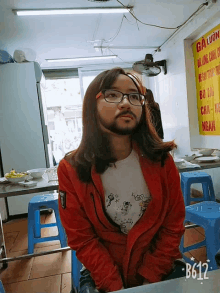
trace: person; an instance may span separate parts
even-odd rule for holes
[[[147,103],[150,109],[151,114],[151,118],[152,122],[155,127],[156,130],[158,134],[161,139],[164,139],[164,135],[162,123],[160,108],[158,103],[156,102],[155,102],[153,94],[151,90],[150,89],[146,89],[146,93],[145,95]]]
[[[179,173],[169,152],[176,146],[174,141],[164,142],[159,138],[151,122],[149,108],[145,106],[144,87],[133,74],[126,73],[122,68],[115,68],[101,73],[91,82],[86,92],[83,103],[83,133],[81,143],[77,149],[67,154],[60,162],[58,167],[59,195],[58,201],[60,217],[68,239],[68,244],[76,253],[77,258],[85,266],[81,272],[80,285],[80,292],[109,292],[161,281],[167,278],[185,276],[181,266],[175,268],[175,261],[182,257],[179,248],[180,241],[184,231],[185,206],[181,190]]]

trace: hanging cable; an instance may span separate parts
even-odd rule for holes
[[[99,15],[97,21],[96,22],[96,26],[95,30],[93,34],[93,40],[92,43],[95,39],[96,35],[99,28],[102,16],[103,15]]]
[[[206,3],[201,4],[199,7],[187,20],[179,27],[167,38],[169,39],[167,39],[159,46],[153,55],[157,52],[157,50],[161,50],[160,49],[170,38],[171,40],[171,38],[184,24],[193,16],[204,6],[207,6],[208,4],[208,2],[204,2]]]
[[[110,38],[110,39],[105,41],[104,39],[104,42],[110,42],[114,40],[118,35],[120,32],[123,22],[123,21],[125,17],[123,14],[122,19],[120,25],[114,37]]]
[[[128,22],[129,23],[132,25],[136,25],[136,21],[137,23],[136,19],[134,23],[133,23],[129,20],[128,19],[125,14],[124,16]]]
[[[103,43],[107,43],[113,41],[119,34],[120,33],[124,18],[130,23],[131,23],[127,18],[125,15],[123,15],[120,25],[114,37],[113,37],[108,40],[103,39],[102,42]],[[140,30],[138,26],[137,22],[137,20],[135,24],[132,25],[135,25],[136,24],[138,28],[138,30]],[[102,43],[101,46],[102,48]]]
[[[124,63],[130,64],[130,66],[132,62],[127,62],[123,60],[118,56],[116,57],[118,58]],[[108,49],[113,55],[117,55],[109,48]]]
[[[119,35],[123,22],[124,18],[126,18],[124,14],[122,17],[122,19],[120,25],[115,35],[116,36],[114,36],[107,40],[103,39],[98,41],[101,41],[101,52],[102,50],[102,45],[103,43],[107,43],[112,41]],[[94,37],[97,33],[97,31],[99,27],[100,23],[100,18],[99,21],[97,24],[95,31],[93,35],[93,41],[87,41],[90,42],[94,42],[92,43],[97,42],[94,39]]]
[[[208,1],[205,1],[207,2],[201,4],[195,12],[185,21],[180,25],[175,28],[170,28],[156,25],[144,23],[141,21],[129,10],[129,13],[135,18],[138,29],[139,30],[138,22],[139,22],[145,25],[150,26],[156,27],[164,29],[175,29],[175,30],[167,40],[158,47],[154,54],[172,37],[186,22],[190,19],[203,7],[208,5]],[[119,34],[120,33],[124,18],[126,18],[128,22],[130,22],[124,14],[123,16],[120,25],[114,37],[113,37],[108,40],[102,40],[101,49],[102,55],[103,53],[102,48],[102,44],[105,43],[107,43],[113,41]],[[125,5],[118,0],[115,0],[119,3],[125,8],[127,8]],[[108,49],[114,54],[109,48]],[[119,57],[117,58],[121,59],[124,62],[121,58]],[[126,63],[128,63],[129,62],[125,62]]]
[[[183,23],[180,25],[174,28],[166,27],[150,24],[145,23],[139,20],[134,14],[134,13],[129,10],[129,12],[136,20],[137,21],[145,25],[150,26],[156,27],[164,29],[178,29],[180,28],[192,17],[204,6],[207,6],[208,5],[208,1],[206,2],[201,4],[197,10]],[[118,0],[115,0],[119,3],[125,8],[128,8],[125,5]]]

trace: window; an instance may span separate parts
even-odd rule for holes
[[[67,153],[75,149],[79,146],[81,140],[82,134],[82,100],[80,90],[80,85],[78,77],[71,77],[73,78],[51,79],[47,79],[46,84],[44,90],[44,94],[46,102],[48,125],[48,129],[50,140],[52,152],[56,162],[58,163],[64,156]]]
[[[63,158],[65,154],[77,148],[81,142],[82,134],[82,103],[84,95],[89,85],[96,76],[101,72],[107,69],[111,69],[107,67],[99,70],[83,69],[58,69],[44,70],[43,72],[46,79],[44,93],[47,111],[48,129],[52,152],[57,164]],[[112,63],[111,68],[115,67]]]

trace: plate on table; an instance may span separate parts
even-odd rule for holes
[[[0,180],[0,184],[6,184],[10,183],[5,177],[1,177]]]
[[[198,154],[194,154],[194,160],[196,158],[203,157],[203,154],[196,153]]]
[[[202,162],[214,162],[220,160],[220,158],[216,156],[208,156],[210,157],[206,156],[208,157],[200,157],[195,159],[195,161]]]
[[[24,181],[23,182],[19,182],[18,184],[25,187],[33,187],[37,185],[37,183],[33,181],[26,181],[28,182]]]
[[[181,167],[184,162],[185,162],[184,159],[176,158],[174,158],[174,162],[177,167]]]

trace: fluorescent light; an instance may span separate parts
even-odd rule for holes
[[[86,57],[72,58],[68,58],[52,59],[44,59],[48,62],[63,62],[80,61],[89,60],[93,60],[108,59],[117,58],[117,55],[105,55],[107,56],[102,56]]]
[[[123,7],[113,7],[93,8],[95,7],[89,8],[81,8],[61,9],[36,9],[31,10],[15,9],[12,10],[15,14],[19,16],[35,15],[58,15],[77,14],[98,14],[103,13],[101,14],[112,13],[127,13],[131,10],[132,6],[129,6],[125,8]]]

